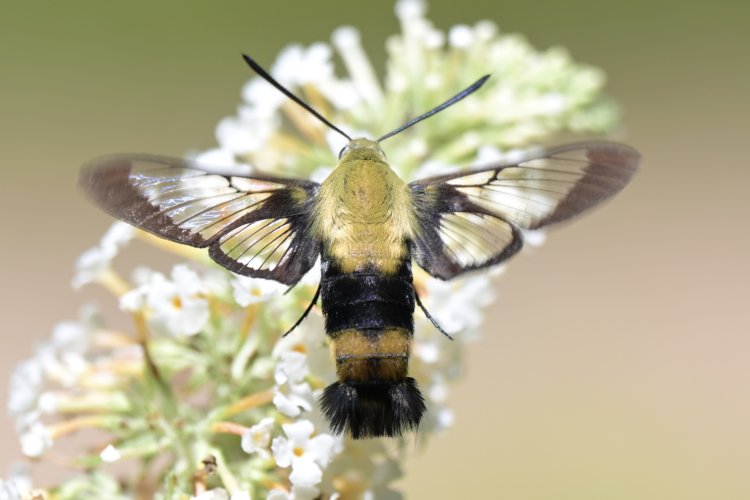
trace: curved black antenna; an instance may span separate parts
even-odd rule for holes
[[[279,83],[256,62],[252,58],[245,54],[242,55],[247,64],[259,75],[281,92],[329,127],[345,137],[350,141],[352,140],[350,136],[335,126],[309,105],[293,94]]]
[[[384,135],[377,140],[378,143],[390,137],[399,133],[417,123],[439,112],[457,102],[480,88],[490,76],[489,74],[482,77],[469,87],[440,105],[425,113],[409,121],[400,127]]]

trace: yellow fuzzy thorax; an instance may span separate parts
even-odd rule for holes
[[[316,200],[314,230],[329,254],[345,273],[361,270],[370,265],[386,274],[394,274],[406,255],[406,241],[413,237],[416,218],[408,186],[392,171],[378,145],[373,141],[365,139],[354,139],[343,151],[338,166],[322,184]]]

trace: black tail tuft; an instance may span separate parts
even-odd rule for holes
[[[320,405],[331,426],[331,430],[338,434],[347,432],[355,439],[386,436],[393,437],[398,436],[407,431],[416,430],[426,409],[422,395],[414,378],[408,378],[398,383],[381,383],[359,384],[344,382],[337,382],[326,388],[320,400]]]

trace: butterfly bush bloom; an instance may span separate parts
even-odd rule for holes
[[[55,463],[67,460],[79,474],[43,490],[34,489],[28,472],[0,480],[0,496],[11,498],[131,498],[136,494],[161,499],[223,499],[398,498],[393,483],[404,474],[400,463],[411,450],[410,438],[355,440],[331,435],[315,401],[323,389],[337,378],[327,348],[320,309],[315,308],[299,327],[282,339],[312,300],[320,275],[317,265],[290,291],[275,282],[234,275],[210,261],[204,252],[161,241],[116,222],[97,246],[81,255],[72,285],[99,284],[112,294],[128,321],[105,322],[97,311],[87,307],[77,321],[61,323],[31,359],[20,363],[11,377],[8,410],[15,420],[23,454],[44,461],[52,447],[76,434],[82,438],[75,454],[70,445],[56,452]],[[329,42],[285,47],[269,69],[275,78],[352,136],[377,137],[442,102],[489,72],[493,75],[480,90],[443,113],[388,140],[384,147],[392,166],[405,181],[466,168],[513,160],[530,148],[555,141],[556,134],[605,133],[618,121],[615,105],[602,94],[604,75],[599,69],[574,62],[562,47],[537,51],[521,35],[504,33],[489,20],[440,30],[427,19],[427,4],[419,0],[398,0],[394,8],[402,30],[386,39],[387,59],[385,75],[377,76],[355,27],[339,27]],[[256,167],[276,175],[321,180],[334,168],[345,141],[257,76],[243,85],[237,113],[220,121],[216,131],[218,146],[195,156],[199,163],[244,172]],[[423,302],[454,340],[449,342],[419,311],[415,316],[414,344],[408,372],[423,386],[430,417],[420,427],[418,439],[422,444],[457,423],[449,404],[450,384],[461,372],[465,343],[478,338],[486,308],[493,302],[492,279],[499,271],[473,273],[449,282],[436,281],[415,268],[414,283]],[[181,261],[166,275],[144,267],[121,275],[112,260],[135,237],[174,253]],[[543,241],[543,233],[528,233],[527,240]]]
[[[271,441],[274,420],[270,417],[266,417],[257,424],[252,426],[242,435],[241,444],[242,450],[249,454],[255,453],[264,458],[270,457],[269,448]]]

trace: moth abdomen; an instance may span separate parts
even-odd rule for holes
[[[425,410],[424,400],[414,379],[407,377],[413,330],[413,318],[415,298],[409,261],[404,261],[393,275],[370,269],[344,274],[332,261],[325,261],[321,284],[321,294],[331,352],[336,364],[338,381],[327,388],[319,402],[334,432],[347,432],[355,438],[386,436],[396,436],[417,427]]]

